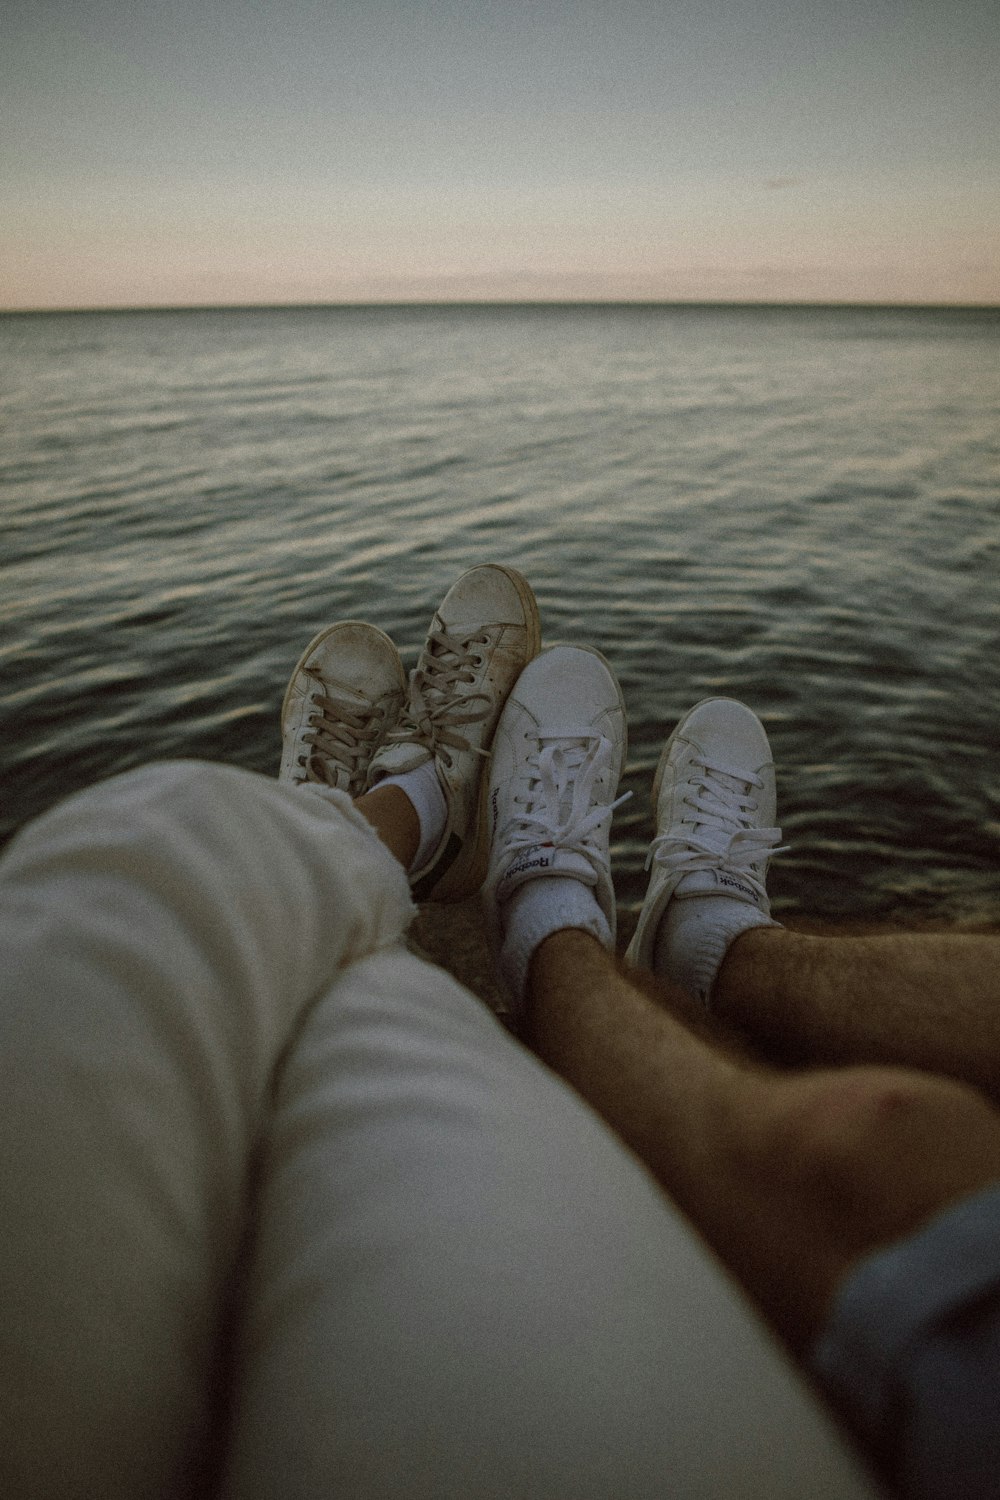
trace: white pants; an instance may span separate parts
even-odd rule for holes
[[[227,768],[179,762],[132,773],[69,800],[20,835],[0,865],[0,1110],[0,1495],[10,1500],[190,1495],[478,1500],[482,1497],[855,1497],[872,1493],[844,1444],[747,1306],[645,1172],[581,1101],[526,1051],[456,981],[407,952],[400,941],[413,911],[404,874],[342,794],[294,789]]]

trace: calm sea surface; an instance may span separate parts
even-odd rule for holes
[[[630,714],[629,802],[616,817],[616,884],[626,906],[641,901],[650,780],[664,735],[688,705],[709,693],[743,697],[765,720],[779,767],[780,816],[791,850],[772,869],[775,908],[782,916],[973,923],[1000,920],[1000,311],[575,306],[538,308],[362,308],[11,316],[0,318],[0,836],[89,781],[161,756],[208,756],[273,774],[279,754],[277,715],[290,666],[315,629],[340,617],[366,617],[388,630],[412,663],[435,603],[460,571],[479,560],[507,561],[524,571],[538,594],[546,636],[599,645],[621,679]]]

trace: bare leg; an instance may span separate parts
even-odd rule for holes
[[[713,1010],[723,1021],[742,1028],[783,1062],[816,1065],[878,1063],[914,1068],[969,1082],[1000,1102],[1000,935],[944,934],[894,934],[866,937],[816,937],[775,928],[755,928],[733,941],[713,989]]]
[[[571,929],[553,934],[538,947],[530,968],[527,1037],[541,1057],[566,1078],[637,1154],[748,1292],[793,1350],[802,1353],[823,1325],[835,1290],[852,1265],[873,1250],[911,1233],[941,1209],[1000,1177],[1000,1117],[977,1092],[962,1085],[907,1070],[865,1067],[789,1075],[767,1070],[695,1033],[669,1011],[670,991],[655,1001],[621,973],[594,938]]]
[[[373,827],[382,841],[405,869],[409,869],[418,847],[420,834],[418,818],[411,802],[398,786],[373,789],[355,800],[355,807]]]

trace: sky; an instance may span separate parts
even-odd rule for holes
[[[0,309],[441,300],[656,300],[1000,303],[1000,6],[982,0],[439,0],[4,0],[0,72]]]

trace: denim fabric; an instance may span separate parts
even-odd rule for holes
[[[813,1366],[824,1387],[875,1452],[881,1453],[899,1489],[910,1500],[983,1500],[1000,1495],[1000,1189],[999,1185],[967,1199],[936,1217],[923,1231],[863,1261],[841,1288],[829,1324],[814,1351]]]

